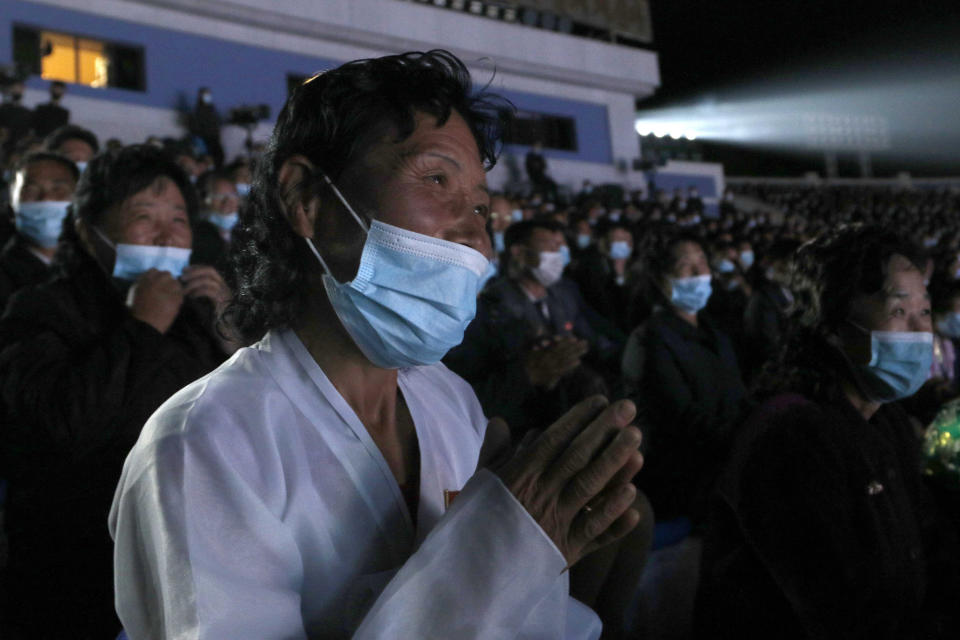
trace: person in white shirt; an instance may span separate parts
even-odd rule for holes
[[[566,567],[629,532],[638,522],[631,480],[642,464],[632,402],[590,398],[511,452],[504,422],[485,419],[472,389],[438,361],[459,340],[475,312],[476,296],[489,274],[488,198],[484,171],[495,161],[491,96],[472,95],[469,72],[451,53],[436,51],[357,61],[313,77],[293,94],[281,114],[233,239],[233,302],[225,321],[252,343],[223,366],[177,393],[148,421],[124,468],[108,523],[115,542],[116,606],[129,638],[598,638],[601,624],[593,612],[569,597]]]

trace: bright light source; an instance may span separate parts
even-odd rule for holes
[[[687,130],[683,136],[692,141],[697,139],[697,133],[691,130]]]

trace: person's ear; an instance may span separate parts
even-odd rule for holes
[[[315,226],[320,204],[319,198],[316,194],[312,178],[315,168],[312,162],[303,155],[297,154],[285,160],[280,169],[278,177],[281,204],[284,215],[294,232],[303,237],[312,239],[315,234]]]

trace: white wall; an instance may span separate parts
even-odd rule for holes
[[[660,83],[656,53],[585,39],[395,0],[232,0],[34,0],[48,4],[169,29],[319,57],[343,61],[406,50],[442,47],[452,50],[464,59],[478,83],[485,84],[497,69],[492,87],[607,105],[613,159],[629,163],[640,154],[634,127],[636,98],[651,94]],[[144,128],[160,135],[178,135],[174,110],[114,104],[107,101],[68,95],[64,104],[73,111],[73,121],[87,125],[103,138],[117,137],[126,142],[142,141]],[[550,168],[555,180],[577,188],[584,177],[597,182],[615,181],[640,186],[643,175],[631,171],[622,175],[611,165],[550,159]],[[244,130],[229,127],[224,130],[224,145],[229,158],[243,150]],[[261,125],[255,134],[258,139],[269,137],[270,127]],[[45,101],[45,95],[33,99],[29,91],[25,103]],[[499,172],[490,175],[491,184],[498,186]]]

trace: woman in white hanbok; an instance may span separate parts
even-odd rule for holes
[[[625,535],[638,521],[631,479],[642,463],[632,404],[589,399],[487,471],[486,459],[506,437],[503,422],[488,424],[470,387],[438,362],[473,318],[476,294],[486,280],[491,249],[486,229],[489,205],[484,171],[495,160],[485,101],[470,94],[470,76],[461,62],[443,51],[358,61],[319,75],[296,90],[281,114],[233,240],[233,304],[226,318],[251,343],[220,368],[177,393],[151,418],[126,462],[109,521],[115,539],[116,607],[130,638],[597,638],[600,621],[590,609],[569,597],[567,568],[592,551]]]

